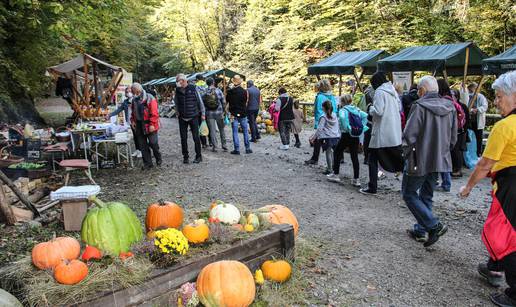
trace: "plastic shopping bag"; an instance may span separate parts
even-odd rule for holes
[[[208,136],[209,134],[209,130],[207,124],[205,120],[203,120],[200,126],[199,131],[200,135],[203,136]]]
[[[229,126],[230,124],[230,120],[228,115],[226,114],[224,118],[224,125]]]
[[[475,135],[473,130],[468,129],[468,133],[470,142],[467,143],[467,150],[463,153],[464,155],[464,162],[465,166],[469,169],[473,169],[477,163],[478,161],[477,152],[477,148]]]

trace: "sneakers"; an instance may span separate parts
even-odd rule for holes
[[[137,156],[141,157],[141,151],[139,150],[135,150],[132,154],[131,156],[134,157],[139,157]]]
[[[157,159],[156,164],[158,167],[162,165],[162,160],[160,160],[162,159],[158,160]]]
[[[441,223],[438,223],[436,227],[428,232],[428,238],[426,242],[424,243],[424,247],[428,247],[432,245],[438,241],[440,236],[444,235],[447,231],[448,229],[449,228]]]
[[[250,149],[246,149],[245,152],[247,154],[251,154],[254,152]]]
[[[311,160],[306,160],[304,163],[307,165],[313,165],[317,164],[317,161],[310,159]]]
[[[373,191],[368,188],[363,188],[359,189],[359,192],[365,195],[376,195],[377,192]]]
[[[183,164],[189,164],[189,158],[187,157],[186,156],[183,160]]]
[[[280,145],[278,148],[281,150],[288,150],[289,149],[289,145]]]
[[[516,300],[512,299],[504,293],[494,293],[489,296],[492,302],[496,305],[502,307],[515,307],[516,305]]]
[[[502,272],[490,271],[488,268],[486,263],[480,263],[477,269],[479,274],[488,281],[489,284],[494,287],[498,287],[502,286],[503,282],[503,274]]]
[[[296,142],[298,143],[295,143],[294,147],[299,148],[301,147],[301,143],[300,142]]]
[[[450,191],[450,189],[447,189],[442,186],[438,186],[434,189],[436,190],[434,191],[443,192],[449,193]]]
[[[240,152],[236,150],[234,150],[229,153],[235,155],[240,155]]]
[[[225,146],[222,146],[223,151],[227,152],[226,151],[229,149]]]
[[[323,172],[324,175],[328,175],[332,173],[332,171],[327,169]]]
[[[386,178],[387,177],[384,172],[380,171],[378,171],[378,180],[381,180]]]
[[[212,146],[212,152],[217,152],[217,150],[215,146]]]
[[[327,179],[328,181],[340,183],[341,181],[341,177],[340,179],[339,175],[332,173],[331,173],[327,175]]]
[[[198,164],[198,163],[202,162],[202,157],[196,157],[193,161],[194,164]]]
[[[359,179],[357,178],[355,179],[351,179],[351,185],[355,187],[361,187],[361,184]]]
[[[407,229],[407,234],[413,239],[417,242],[418,242],[422,243],[427,241],[426,234],[422,234],[424,235],[415,232],[413,229]]]

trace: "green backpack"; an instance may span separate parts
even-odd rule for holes
[[[216,92],[216,89],[212,88],[213,89],[210,89],[204,94],[202,98],[205,106],[208,110],[215,110],[218,108],[218,104]]]

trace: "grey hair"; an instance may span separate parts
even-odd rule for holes
[[[136,82],[135,82],[131,85],[131,89],[141,93],[142,91],[143,93],[143,87],[140,83]]]
[[[423,77],[422,77],[418,84],[418,89],[422,87],[426,89],[426,91],[431,92],[438,92],[439,90],[438,84],[436,78],[432,76],[425,76]]]
[[[496,79],[492,85],[492,87],[494,90],[503,92],[504,94],[510,96],[508,95],[516,94],[516,70],[515,70],[508,72],[501,75]]]
[[[341,106],[342,104],[346,105],[350,104],[352,101],[352,96],[349,94],[345,94],[340,97]]]
[[[187,78],[185,74],[181,73],[180,73],[176,75],[176,81],[180,79],[188,80],[187,79]]]
[[[322,92],[328,92],[332,90],[332,87],[330,81],[327,79],[323,79],[319,81],[317,85],[318,90]]]

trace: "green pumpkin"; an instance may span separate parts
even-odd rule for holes
[[[82,223],[81,232],[81,238],[87,244],[95,247],[113,256],[117,256],[122,252],[128,252],[132,244],[141,240],[143,236],[141,224],[136,215],[127,205],[117,202],[111,202],[105,203],[94,197],[90,198],[97,206],[88,212]]]
[[[11,307],[23,307],[23,306],[16,297],[15,297],[8,292],[2,289],[0,289],[0,306]]]

